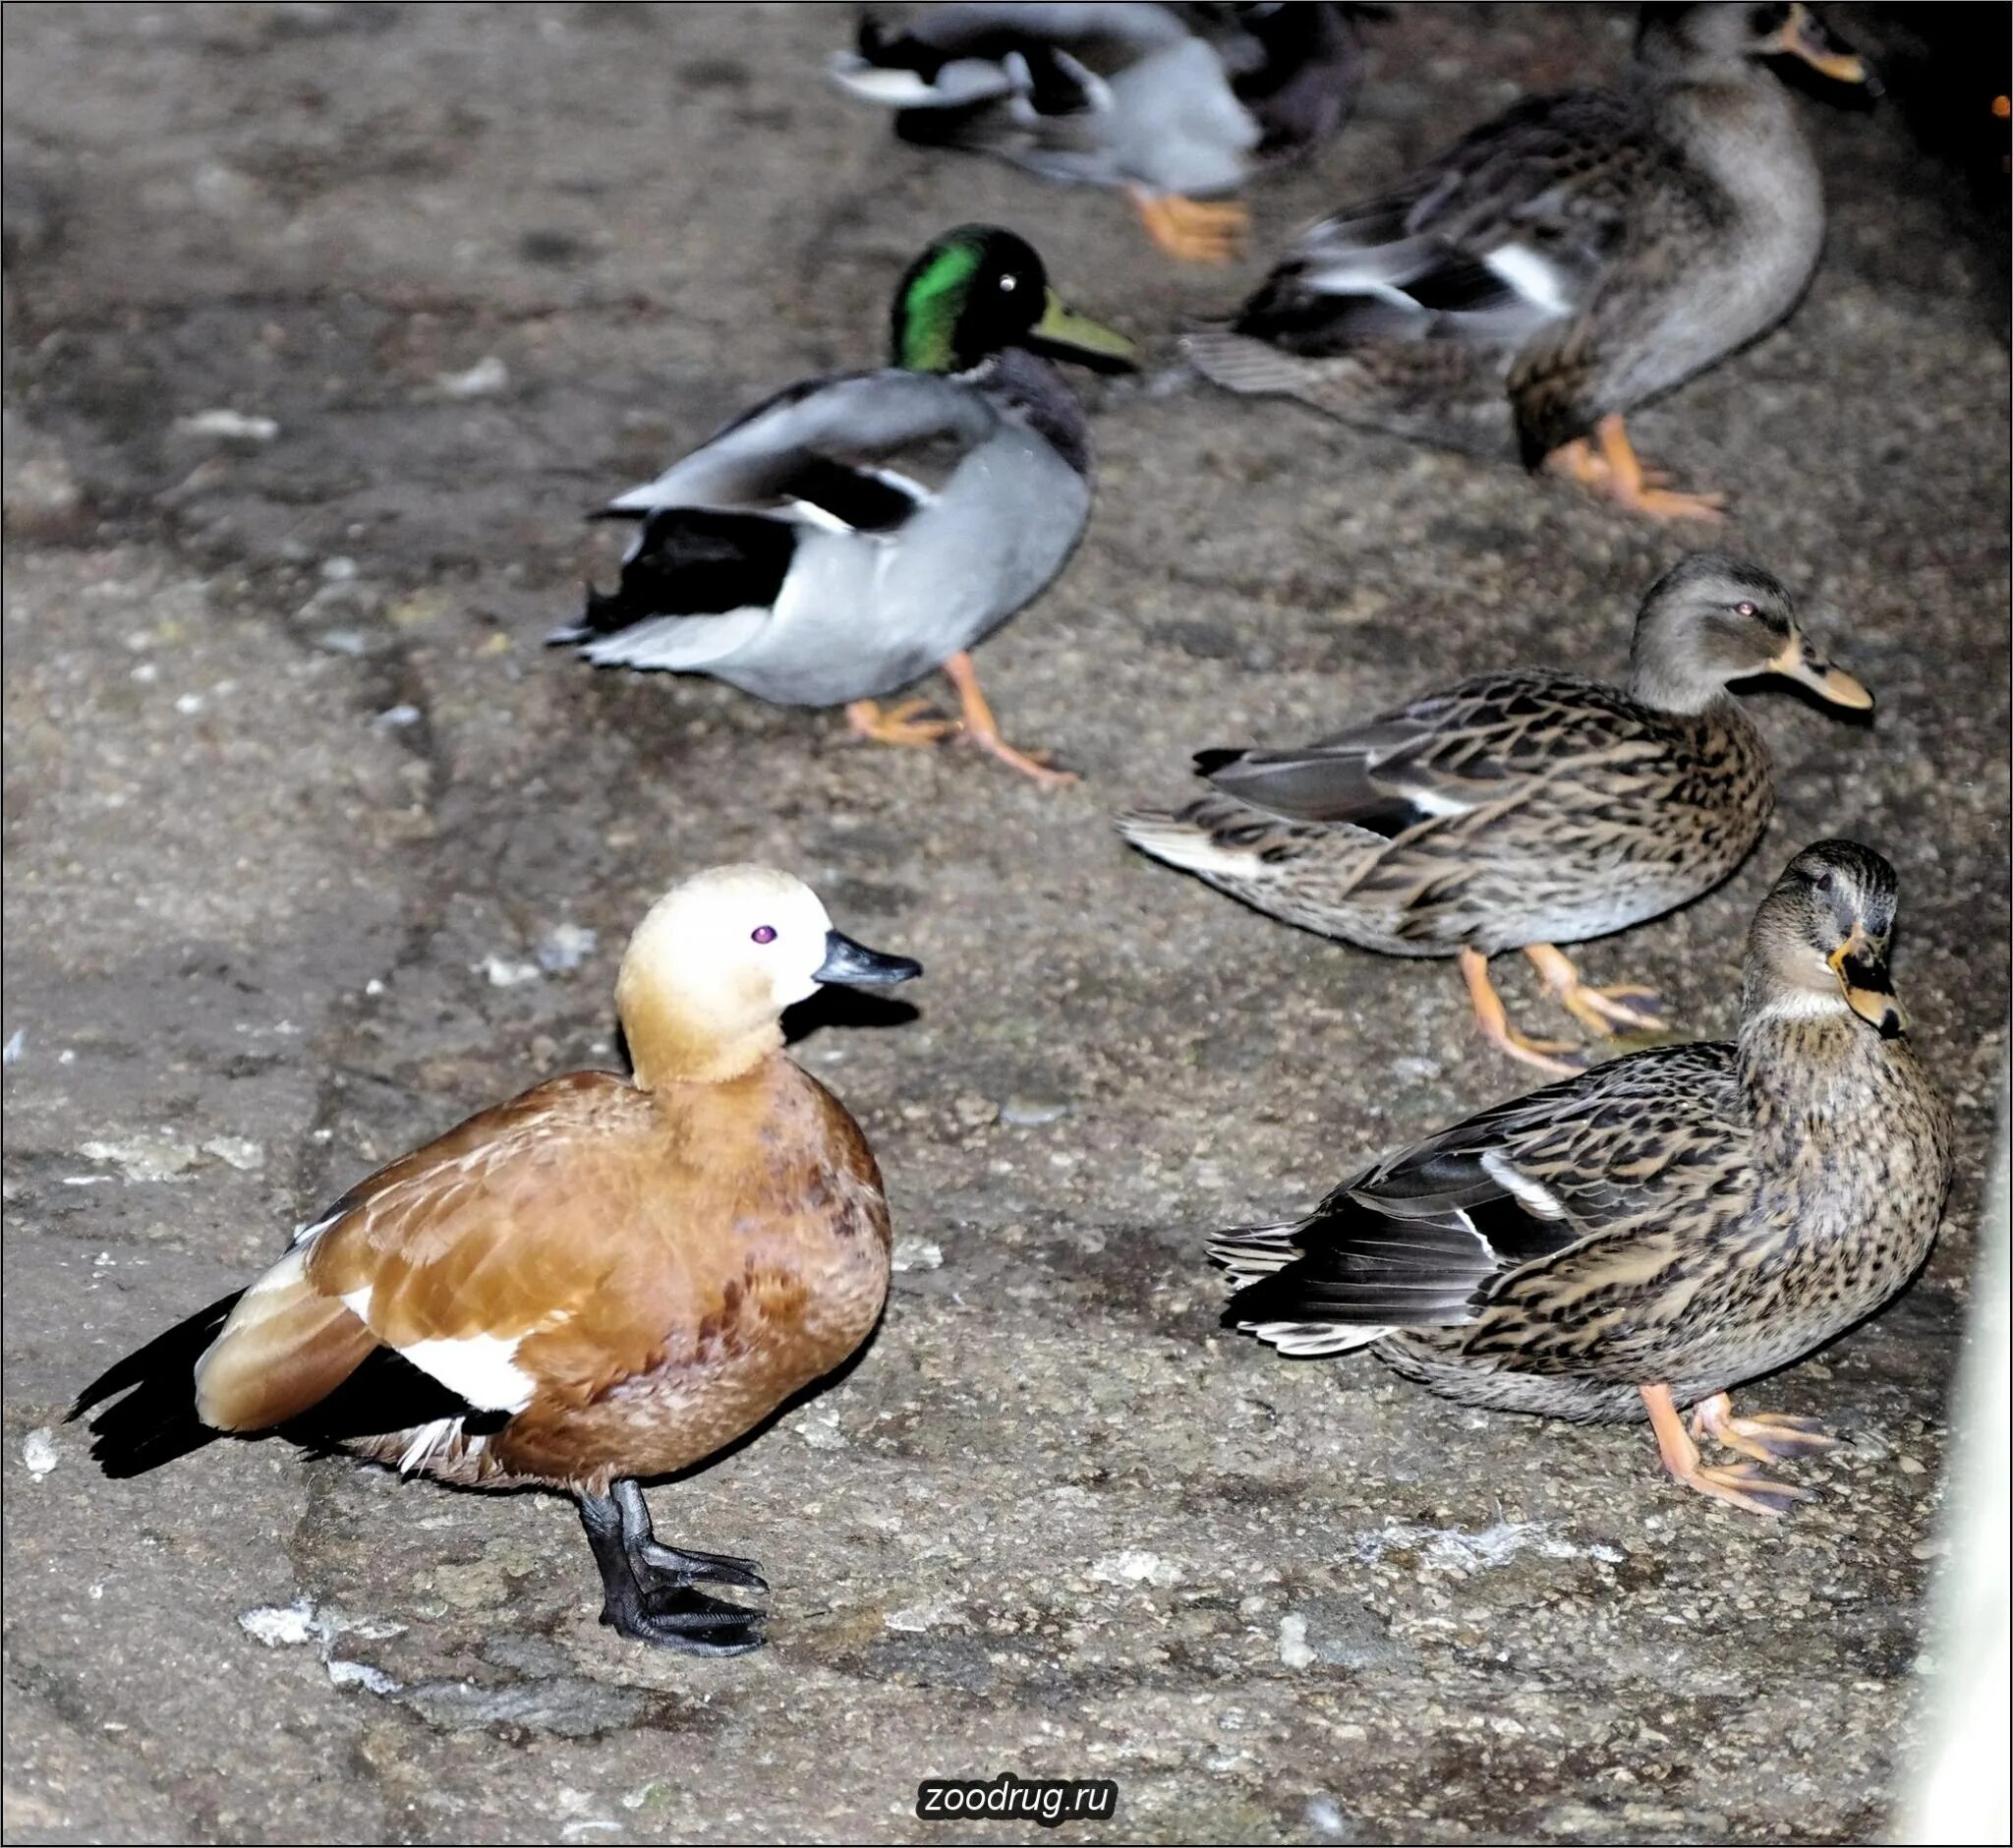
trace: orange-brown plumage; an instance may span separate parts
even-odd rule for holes
[[[210,1430],[250,1434],[280,1428],[469,1487],[537,1484],[576,1491],[602,1557],[592,1507],[627,1483],[687,1469],[744,1434],[795,1393],[843,1362],[872,1331],[886,1299],[892,1238],[874,1154],[843,1105],[782,1053],[778,1014],[822,979],[900,979],[915,966],[850,946],[801,885],[750,869],[726,869],[680,887],[638,929],[617,989],[637,1078],[588,1070],[557,1077],[473,1117],[354,1187],[237,1301],[193,1363],[194,1415]],[[150,1426],[135,1444],[135,1397],[100,1416],[98,1452],[110,1468],[165,1460]],[[79,1409],[145,1377],[145,1351],[86,1391]],[[189,1325],[162,1338],[166,1386],[200,1333]],[[651,1546],[647,1515],[607,1545],[637,1557]],[[686,1574],[680,1599],[749,1616],[692,1591]],[[399,1381],[424,1386],[402,1403]]]
[[[353,1371],[372,1348],[486,1337],[517,1343],[513,1361],[534,1383],[532,1400],[493,1435],[424,1458],[416,1467],[454,1482],[507,1487],[530,1481],[604,1492],[614,1475],[663,1475],[704,1459],[846,1357],[872,1328],[886,1296],[891,1236],[878,1167],[856,1125],[829,1091],[778,1053],[726,1084],[671,1082],[651,1093],[609,1072],[571,1072],[481,1113],[355,1187],[279,1289],[249,1298],[203,1365],[203,1415],[221,1429],[256,1432],[304,1413]],[[365,1452],[394,1462],[409,1448],[411,1429],[352,1439]],[[344,1303],[358,1292],[369,1295],[368,1323]]]

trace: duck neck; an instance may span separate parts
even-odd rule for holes
[[[1655,111],[1662,128],[1735,198],[1760,207],[1780,197],[1802,201],[1814,185],[1814,167],[1790,92],[1774,75],[1749,58],[1670,75],[1655,84]]]
[[[1628,690],[1631,699],[1659,712],[1696,716],[1717,709],[1737,711],[1737,705],[1722,679],[1677,654],[1659,647],[1656,635],[1645,636],[1639,627],[1631,657]]]
[[[783,1048],[780,1021],[772,1015],[751,1021],[743,1014],[738,1020],[701,1019],[672,1006],[644,978],[618,981],[617,1004],[637,1086],[651,1091],[672,1083],[723,1083],[741,1076]]]
[[[1851,1165],[1847,1159],[1864,1139],[1868,1110],[1900,1042],[1887,1042],[1842,1005],[1822,996],[1798,990],[1746,999],[1738,1041],[1739,1072],[1763,1159],[1770,1167],[1805,1172]]]
[[[1079,474],[1087,475],[1091,465],[1088,426],[1080,401],[1059,370],[1044,357],[1020,347],[1007,347],[961,375],[1041,436]]]

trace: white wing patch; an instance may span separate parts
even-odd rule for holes
[[[906,495],[920,508],[933,503],[938,496],[920,483],[891,468],[878,467],[868,471],[888,486]]]
[[[1444,788],[1426,786],[1404,790],[1404,799],[1410,806],[1431,816],[1439,817],[1466,814],[1480,804],[1481,794],[1467,795]]]
[[[791,519],[816,529],[838,534],[851,534],[857,531],[854,526],[813,501],[791,497],[785,500],[785,510]]]
[[[924,107],[943,104],[946,98],[913,69],[878,67],[845,53],[832,60],[830,73],[840,87],[862,99],[894,108]]]
[[[1507,244],[1489,253],[1483,260],[1485,265],[1524,299],[1549,316],[1562,317],[1573,313],[1573,305],[1564,292],[1559,274],[1541,256],[1520,245]]]
[[[1252,1334],[1287,1355],[1304,1357],[1337,1355],[1372,1344],[1394,1332],[1390,1326],[1361,1326],[1308,1322],[1278,1321],[1240,1325]]]
[[[1485,1150],[1480,1157],[1480,1165],[1485,1173],[1529,1212],[1540,1218],[1555,1220],[1566,1217],[1565,1206],[1541,1184],[1520,1171],[1497,1150]]]
[[[346,1217],[346,1210],[338,1208],[317,1221],[301,1223],[295,1228],[289,1242],[289,1250],[296,1250],[309,1244],[322,1233]]]
[[[1428,312],[1420,302],[1376,271],[1345,261],[1327,265],[1306,275],[1304,281],[1309,288],[1324,293],[1342,295],[1367,295],[1412,314],[1423,316]]]
[[[537,1386],[531,1375],[516,1364],[515,1357],[522,1338],[481,1334],[462,1338],[423,1340],[401,1348],[389,1343],[403,1357],[480,1410],[517,1413],[528,1407]],[[341,1300],[370,1327],[372,1291],[367,1288],[347,1294]]]

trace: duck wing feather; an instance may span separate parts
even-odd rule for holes
[[[1394,193],[1347,207],[1310,229],[1240,315],[1235,330],[1308,356],[1336,355],[1368,340],[1447,338],[1515,348],[1548,323],[1571,318],[1583,307],[1625,236],[1629,208],[1644,188],[1664,179],[1639,102],[1632,94],[1586,90],[1527,99],[1472,133]]]
[[[807,532],[892,538],[934,497],[966,456],[999,428],[999,414],[981,392],[945,376],[886,369],[803,381],[758,405],[654,480],[615,498],[600,517],[639,521],[615,592],[589,591],[581,619],[548,635],[553,645],[579,645],[599,664],[661,665],[661,654],[669,647],[679,664],[693,664],[686,618],[715,618],[719,652],[726,652],[750,621],[761,621],[780,594]]]
[[[1391,839],[1423,824],[1514,798],[1536,782],[1596,756],[1615,763],[1632,749],[1634,704],[1612,687],[1561,673],[1515,673],[1477,677],[1299,748],[1212,751],[1199,754],[1196,767],[1216,787],[1251,806],[1289,820],[1352,825]]]
[[[1737,1214],[1742,1206],[1738,1097],[1732,1046],[1708,1043],[1636,1053],[1487,1110],[1375,1164],[1337,1188],[1299,1223],[1220,1236],[1210,1251],[1241,1281],[1225,1316],[1237,1325],[1449,1327],[1475,1322],[1510,1293],[1581,1304],[1641,1285],[1669,1262],[1671,1230],[1715,1213]]]

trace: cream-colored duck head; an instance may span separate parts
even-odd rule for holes
[[[1797,681],[1833,706],[1858,712],[1871,709],[1874,698],[1857,678],[1820,657],[1798,623],[1790,592],[1772,574],[1726,554],[1702,551],[1686,555],[1651,586],[1639,609],[1632,647],[1630,688],[1635,697],[1662,711],[1698,712],[1718,696],[1729,682],[1773,673]]]
[[[1831,1016],[1848,1021],[1856,1016],[1886,1040],[1905,1032],[1906,1015],[1894,993],[1887,959],[1899,895],[1894,867],[1880,854],[1849,839],[1829,839],[1810,845],[1796,856],[1755,913],[1746,953],[1743,1014],[1747,1023],[1765,1018]]]
[[[823,903],[803,881],[758,864],[709,869],[678,884],[652,907],[631,938],[618,974],[616,1000],[638,1083],[646,1088],[680,1079],[719,1081],[737,1075],[782,1045],[781,1013],[828,982],[887,984],[921,974],[919,963],[866,949],[834,929]]]

